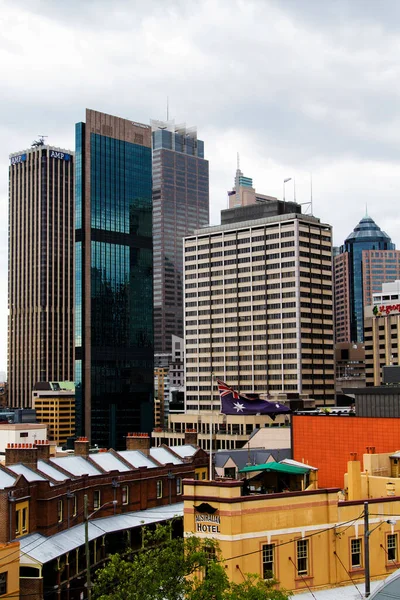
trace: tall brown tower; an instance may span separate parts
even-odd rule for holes
[[[30,407],[33,385],[39,381],[54,381],[73,380],[74,355],[73,330],[73,307],[74,217],[74,156],[70,151],[45,145],[42,140],[29,150],[10,155],[9,179],[9,234],[8,297],[9,312],[8,329],[8,363],[9,405],[16,407]]]

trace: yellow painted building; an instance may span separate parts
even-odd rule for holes
[[[279,585],[294,592],[349,584],[364,581],[364,502],[359,461],[350,463],[346,494],[340,489],[307,489],[303,491],[263,494],[249,494],[243,481],[232,480],[210,481],[185,481],[184,531],[186,536],[193,534],[206,538],[216,539],[219,543],[229,578],[237,582],[243,581],[243,573],[256,573],[268,579],[272,574],[279,581]],[[399,544],[400,522],[394,525],[395,515],[400,515],[400,487],[398,496],[388,496],[384,484],[382,497],[369,498],[369,530],[377,529],[369,536],[371,578],[383,578],[399,567]],[[354,487],[360,491],[358,499],[354,497]]]
[[[48,424],[48,437],[50,441],[54,441],[58,445],[62,445],[66,444],[67,438],[75,436],[75,393],[74,389],[63,389],[59,386],[69,384],[73,386],[70,382],[56,383],[46,382],[43,386],[47,385],[46,389],[40,389],[37,383],[32,394],[33,401],[32,406],[36,411],[37,422]]]
[[[19,542],[12,542],[14,543],[0,544],[0,598],[5,599],[9,598],[14,600],[20,598],[20,583],[19,579],[20,561],[20,546]]]

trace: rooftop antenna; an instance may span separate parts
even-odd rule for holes
[[[38,140],[34,140],[32,143],[32,147],[40,147],[44,145],[45,143],[45,138],[49,137],[47,135],[39,134],[39,136]]]
[[[167,103],[166,108],[167,122],[169,119],[169,98],[167,95]]]
[[[240,170],[240,156],[238,151],[237,154],[237,170]]]
[[[368,217],[368,213],[367,202],[365,205],[365,217]]]

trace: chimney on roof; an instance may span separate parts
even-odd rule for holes
[[[10,466],[19,463],[21,463],[28,467],[35,469],[37,468],[37,448],[31,443],[8,443],[5,452],[5,465]]]
[[[126,450],[139,450],[145,454],[149,456],[150,450],[150,444],[151,442],[149,433],[142,433],[128,433],[126,439]]]
[[[74,450],[75,456],[80,456],[85,457],[85,458],[89,456],[89,441],[87,437],[79,437],[75,440],[74,445]]]
[[[184,439],[184,443],[188,445],[193,445],[198,446],[198,438],[197,431],[196,429],[192,429],[186,428],[188,429],[185,429]]]
[[[39,440],[35,442],[35,446],[37,450],[37,460],[45,460],[45,461],[49,460],[50,456],[50,444],[48,440]]]

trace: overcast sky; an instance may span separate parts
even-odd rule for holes
[[[166,118],[166,98],[169,97],[170,116],[190,126],[196,125],[210,163],[210,191],[211,223],[219,223],[219,211],[227,206],[226,191],[232,187],[238,151],[243,173],[252,178],[257,191],[281,197],[283,178],[296,177],[297,201],[307,202],[310,196],[309,173],[313,176],[314,215],[333,225],[335,244],[340,244],[365,213],[366,203],[370,215],[400,246],[399,213],[400,173],[399,167],[400,133],[400,2],[396,0],[181,0],[0,0],[0,274],[0,370],[6,369],[8,153],[26,149],[39,134],[47,134],[48,143],[74,150],[74,123],[84,119],[84,109],[88,107],[148,124],[150,118]],[[293,198],[292,182],[287,184],[287,199]]]

